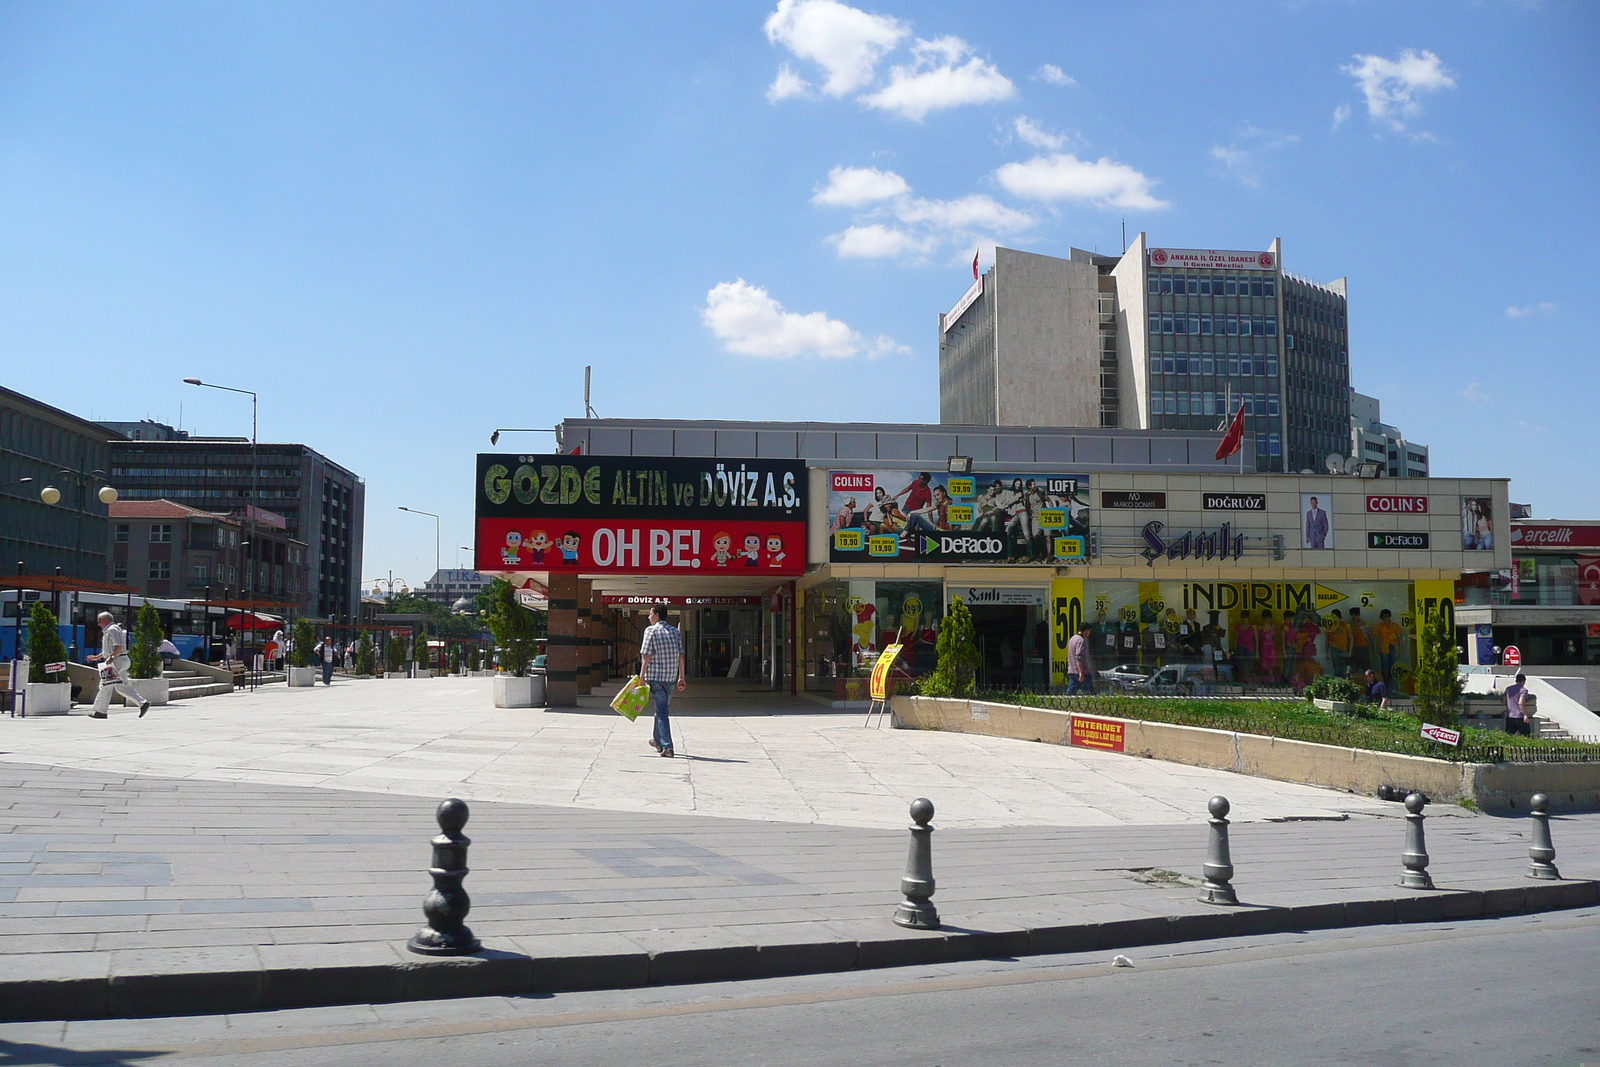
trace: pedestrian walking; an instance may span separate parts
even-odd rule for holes
[[[127,702],[130,697],[139,704],[139,717],[143,717],[150,706],[148,701],[143,699],[133,686],[127,672],[130,666],[127,637],[123,628],[115,623],[114,616],[109,612],[101,612],[97,618],[102,634],[101,652],[86,657],[89,662],[100,662],[101,681],[91,717],[101,719],[109,718],[107,713],[113,689],[119,690]]]
[[[331,685],[331,678],[338,652],[337,646],[331,637],[324,636],[314,648],[314,659],[321,664],[323,681],[325,685]]]
[[[1090,662],[1089,637],[1092,627],[1085,621],[1068,641],[1068,695],[1074,695],[1080,692],[1094,693],[1095,689],[1093,675]]]
[[[674,757],[670,730],[669,709],[674,686],[678,692],[685,691],[686,685],[682,638],[678,629],[667,622],[667,606],[659,603],[649,610],[650,623],[640,642],[641,666],[640,676],[650,687],[655,706],[654,730],[650,743],[662,757]]]
[[[1367,702],[1380,708],[1389,708],[1387,685],[1382,676],[1374,670],[1369,668],[1364,673]]]
[[[1506,706],[1506,733],[1516,735],[1531,736],[1531,729],[1526,710],[1528,691],[1525,685],[1525,674],[1520,672],[1515,676],[1514,683],[1504,691]]]

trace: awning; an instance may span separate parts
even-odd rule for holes
[[[235,630],[273,630],[279,628],[283,625],[282,621],[271,616],[242,612],[229,617],[226,622],[227,628]]]

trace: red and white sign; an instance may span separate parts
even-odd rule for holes
[[[1576,558],[1577,574],[1577,594],[1580,605],[1600,605],[1600,557],[1581,556]]]
[[[557,519],[553,522],[499,517],[479,518],[475,569],[488,572],[517,571],[628,574],[679,574],[796,577],[805,573],[806,538],[804,522],[702,522],[670,519],[646,520]]]
[[[1407,496],[1367,495],[1366,500],[1366,510],[1370,513],[1427,514],[1429,510],[1428,496]]]
[[[874,488],[874,475],[867,473],[831,472],[831,492],[864,492],[870,494]]]
[[[1073,715],[1070,720],[1069,741],[1071,745],[1101,749],[1106,751],[1125,752],[1125,722],[1086,717]]]
[[[1153,248],[1148,252],[1149,263],[1151,267],[1217,270],[1251,270],[1270,271],[1275,269],[1276,261],[1273,253],[1266,251],[1259,252],[1192,249]]]
[[[647,607],[657,604],[664,603],[670,606],[710,606],[721,607],[744,606],[756,607],[763,603],[762,598],[754,596],[658,596],[605,594],[602,599],[607,606],[634,607]]]
[[[1581,547],[1590,548],[1600,548],[1600,524],[1592,525],[1517,522],[1512,524],[1511,540],[1514,547],[1543,548]]]
[[[67,662],[56,662],[54,663],[47,663],[44,667],[45,673],[61,673],[67,670]]]
[[[1502,655],[1502,664],[1508,666],[1521,666],[1521,654],[1518,646],[1511,645],[1504,648]]]
[[[1439,726],[1428,724],[1424,724],[1420,731],[1420,736],[1425,739],[1431,740],[1454,747],[1459,746],[1462,734],[1458,731]]]

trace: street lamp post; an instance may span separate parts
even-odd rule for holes
[[[252,412],[250,501],[245,511],[247,540],[243,544],[250,549],[246,556],[249,564],[247,574],[250,596],[250,617],[249,621],[252,653],[250,661],[253,689],[255,679],[254,662],[255,635],[253,628],[256,620],[255,607],[258,569],[255,565],[258,548],[254,534],[254,513],[259,506],[258,483],[259,468],[258,451],[258,395],[254,391],[204,382],[197,378],[186,378],[182,381],[189,385],[248,395],[252,398]]]
[[[398,506],[399,510],[413,514],[421,515],[435,518],[436,528],[436,575],[440,568],[440,516],[436,514],[416,509],[412,509],[404,506]]]

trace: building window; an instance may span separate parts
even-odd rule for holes
[[[209,580],[211,576],[211,568],[209,564],[201,563],[196,563],[193,570],[190,572],[196,582],[203,582]]]
[[[114,562],[113,567],[113,578],[116,580],[126,580],[128,576],[128,564],[126,560],[119,560]]]
[[[1278,416],[1280,413],[1280,398],[1279,394],[1271,394],[1268,396],[1267,409],[1268,416]]]
[[[1150,295],[1158,295],[1160,291],[1160,283],[1159,276],[1155,274],[1150,274],[1147,279],[1147,290]]]
[[[1270,355],[1266,357],[1266,363],[1265,374],[1269,377],[1276,378],[1279,372],[1278,367],[1278,361],[1276,356]]]
[[[130,524],[123,523],[115,525],[115,543],[128,543],[130,536]]]
[[[1176,366],[1175,368],[1176,357],[1172,355],[1168,355],[1163,358],[1164,371],[1167,375],[1176,373]]]
[[[153,580],[169,579],[171,566],[170,561],[160,560],[151,560],[148,566],[148,577]]]
[[[1176,397],[1177,405],[1177,414],[1182,415],[1186,415],[1190,414],[1189,396],[1186,392],[1179,392]]]
[[[1275,316],[1267,316],[1265,322],[1266,336],[1273,337],[1277,335],[1277,320]]]
[[[1169,391],[1164,393],[1165,399],[1165,413],[1169,415],[1177,414],[1176,393]]]
[[[1281,455],[1281,439],[1280,434],[1276,433],[1269,434],[1269,450],[1271,455],[1276,456]]]
[[[1202,394],[1203,415],[1213,415],[1217,414],[1216,405],[1216,393],[1207,391]]]
[[[1254,372],[1254,364],[1251,358],[1245,357],[1240,360],[1240,367],[1239,374],[1243,376],[1253,376]]]
[[[1151,313],[1149,316],[1149,333],[1155,334],[1160,332],[1161,318],[1158,313]]]
[[[1190,373],[1188,357],[1184,354],[1179,353],[1175,358],[1176,368],[1176,373],[1184,375]]]
[[[1227,334],[1231,336],[1238,335],[1239,331],[1239,317],[1233,314],[1227,315]]]
[[[173,525],[169,523],[165,524],[151,524],[150,531],[149,543],[171,543],[173,539]]]
[[[1174,332],[1174,322],[1173,317],[1169,314],[1162,315],[1162,333],[1170,334]]]

